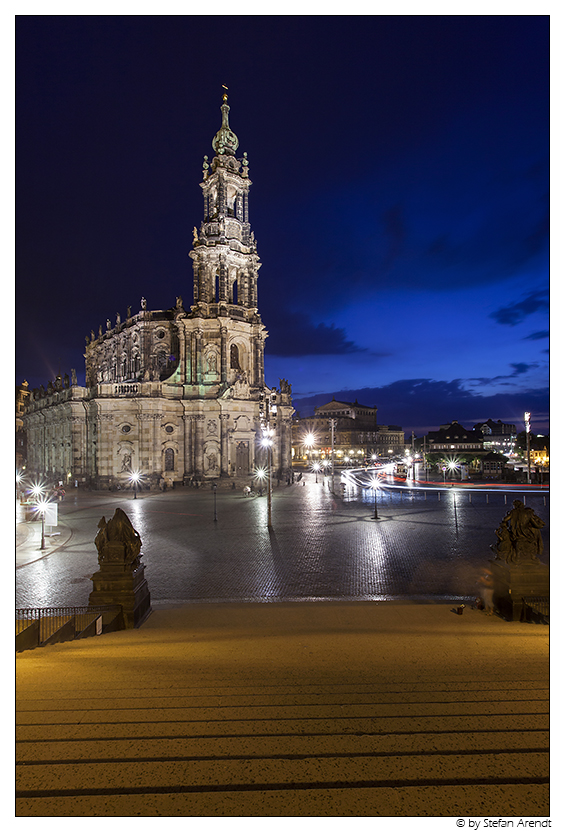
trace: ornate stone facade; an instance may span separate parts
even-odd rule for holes
[[[124,321],[119,314],[85,339],[85,388],[77,385],[75,373],[33,392],[24,420],[28,439],[28,471],[104,489],[126,484],[132,472],[139,472],[150,486],[220,478],[248,479],[257,463],[265,464],[266,452],[261,445],[264,428],[274,429],[272,457],[274,471],[284,476],[291,466],[291,421],[293,410],[289,383],[281,379],[280,390],[264,387],[264,347],[267,334],[257,307],[257,286],[260,263],[249,221],[248,193],[251,184],[247,154],[240,160],[235,157],[238,141],[228,124],[229,105],[224,95],[221,128],[213,139],[214,159],[204,157],[202,189],[204,202],[204,219],[193,234],[193,301],[187,310],[180,295],[169,310],[149,311],[144,297],[135,315],[129,307]]]

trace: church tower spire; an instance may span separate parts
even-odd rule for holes
[[[205,317],[228,316],[238,320],[259,321],[257,306],[257,278],[260,265],[254,237],[249,222],[249,190],[252,183],[249,177],[249,163],[245,152],[240,160],[234,155],[240,143],[228,122],[229,107],[225,93],[221,107],[222,123],[212,142],[215,155],[210,165],[208,156],[204,156],[202,189],[203,197],[203,218],[199,232],[194,229],[193,250],[190,254],[194,266],[192,311]]]

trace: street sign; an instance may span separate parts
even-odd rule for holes
[[[45,525],[55,527],[58,525],[58,503],[50,503],[45,504],[44,515],[45,521]]]

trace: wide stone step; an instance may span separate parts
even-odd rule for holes
[[[139,722],[133,713],[129,715],[130,722],[117,719],[104,723],[80,723],[78,714],[75,722],[43,724],[39,722],[17,727],[17,738],[21,740],[130,738],[204,737],[306,734],[311,735],[343,734],[431,732],[510,731],[547,730],[549,713],[531,713],[486,716],[480,713],[463,716],[436,716],[404,718],[392,717],[373,719],[342,718],[332,719],[325,718],[254,721],[220,720],[181,722],[174,720],[167,722]]]
[[[17,763],[71,763],[130,762],[156,760],[197,760],[254,757],[273,757],[293,759],[303,757],[418,754],[426,756],[441,753],[458,754],[509,751],[527,753],[548,750],[550,734],[546,731],[497,731],[419,733],[295,735],[287,736],[259,735],[255,736],[175,737],[144,739],[118,739],[32,740],[17,743]]]
[[[146,629],[78,650],[74,643],[42,655],[40,662],[23,660],[17,723],[18,815],[35,816],[406,816],[542,816],[548,811],[548,684],[543,642],[526,632],[519,637],[496,631],[497,639],[451,633],[461,622],[453,615],[430,646],[428,637],[414,640],[412,620],[385,637],[371,621],[362,620],[376,653],[369,657],[356,629],[341,652],[335,650],[343,629],[334,607],[326,610],[323,638],[309,659],[296,647],[303,643],[304,617],[321,612],[309,608],[286,610],[299,634],[269,640],[261,624],[268,611],[249,609],[244,635],[234,636],[236,610],[203,610],[203,616],[227,615],[225,622],[204,639],[202,627],[196,647],[187,636],[198,609],[181,610],[189,629]],[[413,617],[434,620],[441,611],[415,609]],[[383,621],[390,629],[395,619],[394,608]],[[468,626],[483,627],[483,619],[469,619]]]
[[[542,752],[513,752],[485,753],[481,751],[463,754],[389,755],[342,755],[302,758],[269,758],[251,759],[247,757],[233,759],[137,761],[133,766],[126,766],[121,762],[81,763],[44,765],[30,764],[18,768],[18,796],[69,795],[82,792],[111,794],[144,791],[167,793],[179,791],[228,790],[234,787],[257,788],[286,786],[316,788],[329,788],[348,784],[353,787],[366,786],[436,785],[440,783],[461,784],[509,782],[542,783],[549,778],[548,755]]]
[[[484,784],[444,784],[430,786],[418,785],[399,788],[383,786],[303,788],[237,789],[226,791],[159,793],[148,791],[141,794],[96,795],[90,794],[16,799],[16,814],[20,816],[101,817],[165,816],[170,817],[249,817],[267,816],[296,817],[300,816],[323,817],[351,816],[356,817],[465,817],[470,814],[482,817],[494,809],[496,817],[545,816],[549,802],[549,785],[533,783]]]
[[[548,700],[549,688],[541,684],[537,687],[515,685],[501,688],[461,686],[424,687],[411,689],[376,690],[370,688],[365,691],[324,692],[317,689],[302,691],[295,688],[285,691],[278,689],[273,693],[262,688],[241,693],[234,693],[232,688],[223,692],[214,689],[210,692],[191,689],[144,691],[137,691],[135,699],[136,709],[164,708],[177,706],[179,702],[192,707],[257,707],[316,705],[330,706],[378,704],[387,705],[456,702],[481,702],[486,703],[494,701],[519,702],[525,699]],[[91,710],[112,709],[131,709],[131,692],[127,690],[117,690],[103,696],[99,691],[81,691],[80,708]],[[23,713],[27,711],[66,710],[77,705],[76,693],[59,691],[46,698],[40,696],[21,698],[18,703],[18,710]]]
[[[17,748],[17,814],[82,816],[99,815],[236,816],[276,815],[439,816],[447,814],[489,813],[489,806],[506,815],[543,812],[548,803],[548,690],[545,684],[512,680],[491,685],[457,682],[329,687],[306,686],[158,688],[140,690],[133,702],[130,690],[82,691],[79,699],[63,689],[44,699],[38,691],[29,691],[18,707]]]

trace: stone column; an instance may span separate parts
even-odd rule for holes
[[[160,413],[152,414],[153,425],[152,438],[152,447],[150,451],[151,471],[152,476],[151,478],[152,484],[157,485],[158,481],[163,473],[162,445],[161,441],[160,430],[161,421],[162,417]]]
[[[186,383],[186,338],[184,326],[180,325],[178,326],[179,350],[179,372],[181,383]]]
[[[255,339],[255,385],[260,386],[264,385],[263,347],[263,340],[261,335],[257,335]]]
[[[193,263],[193,300],[194,304],[197,304],[199,297],[199,290],[200,280],[199,265],[198,261],[194,260]]]
[[[291,466],[291,433],[292,419],[288,417],[283,417],[280,421],[280,447],[281,473],[283,474],[290,470]]]
[[[221,383],[227,382],[228,372],[228,363],[227,344],[228,332],[226,327],[221,327]]]
[[[254,386],[260,386],[259,361],[259,336],[255,336],[253,339],[253,356],[252,377]]]
[[[229,414],[221,414],[219,418],[220,419],[221,433],[221,454],[220,477],[229,477],[228,444],[228,422],[230,417]]]
[[[184,439],[184,479],[191,477],[194,471],[193,448],[192,424],[193,416],[184,413],[183,417],[184,427],[184,431],[183,435]]]
[[[205,414],[198,414],[193,417],[195,424],[194,438],[195,474],[199,477],[203,478],[204,474],[203,465],[204,435],[204,428]]]
[[[195,334],[195,383],[199,385],[202,383],[202,333],[199,329]]]
[[[257,272],[255,268],[250,269],[250,304],[252,308],[257,308]]]
[[[228,281],[228,273],[225,261],[223,258],[220,258],[218,269],[219,279],[219,300],[225,302],[229,302]]]
[[[196,383],[196,336],[194,332],[191,332],[188,342],[188,349],[190,354],[189,363],[189,370],[187,374],[188,383],[192,385]]]

